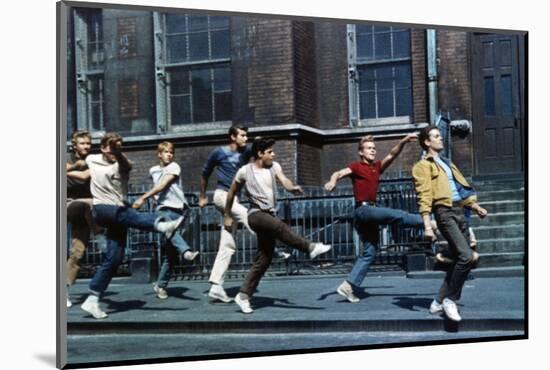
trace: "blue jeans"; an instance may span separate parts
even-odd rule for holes
[[[359,287],[362,283],[370,266],[375,259],[379,240],[379,225],[401,225],[407,227],[423,227],[423,221],[421,215],[409,213],[401,210],[364,205],[357,208],[354,213],[354,223],[364,247],[363,254],[357,258],[356,262],[346,280],[354,287]]]
[[[147,231],[154,231],[156,223],[162,220],[162,217],[155,213],[139,212],[131,207],[108,205],[94,205],[92,212],[95,222],[106,229],[107,249],[102,263],[95,273],[89,285],[91,293],[99,296],[105,291],[118,267],[123,261],[127,239],[127,228],[130,227]]]
[[[178,257],[191,249],[178,230],[170,240],[166,240],[163,244],[165,251],[165,255],[159,274],[157,285],[162,288],[166,288],[171,277],[171,273],[174,265],[176,265],[178,261]],[[181,214],[168,209],[158,209],[158,214],[168,221],[177,219],[182,216],[186,217],[186,212]]]

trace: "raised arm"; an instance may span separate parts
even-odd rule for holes
[[[401,152],[403,148],[406,143],[416,141],[418,138],[418,134],[414,133],[408,135],[399,141],[399,143],[393,147],[388,155],[384,157],[381,163],[381,172],[384,172],[385,169],[391,165],[391,164],[397,157]]]
[[[132,208],[139,209],[147,199],[163,191],[170,186],[170,184],[178,177],[173,174],[168,174],[163,177],[161,181],[149,191],[144,194],[133,203]]]
[[[348,167],[347,167],[335,172],[331,175],[330,179],[324,186],[325,190],[329,191],[327,192],[332,192],[336,186],[337,182],[341,179],[348,176],[352,173],[352,170]]]
[[[275,174],[276,178],[286,190],[290,192],[295,195],[302,195],[303,191],[301,187],[297,185],[293,184],[291,180],[287,178],[280,167],[276,170]]]
[[[110,148],[112,153],[115,157],[119,165],[119,171],[122,173],[129,173],[132,168],[132,163],[126,156],[122,151],[122,140],[114,140],[109,143]]]

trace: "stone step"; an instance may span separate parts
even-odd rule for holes
[[[480,205],[487,210],[490,214],[512,212],[524,212],[525,205],[523,200],[503,200],[499,201],[484,201],[480,202]]]
[[[478,240],[478,251],[481,253],[501,253],[520,252],[524,252],[524,238],[510,238],[506,239],[498,238],[499,239],[494,239]],[[445,240],[436,244],[442,248],[446,248],[448,244]]]
[[[525,242],[524,238],[510,238],[508,239],[494,239],[478,240],[478,249],[480,253],[499,253],[520,252],[524,252],[524,248]]]
[[[482,202],[504,200],[524,200],[525,198],[524,189],[517,190],[508,190],[486,191],[480,191],[477,193],[479,201]]]
[[[524,238],[525,228],[524,224],[511,224],[504,226],[495,226],[491,225],[477,226],[473,227],[474,232],[478,241],[490,239],[505,238]]]
[[[511,190],[523,190],[525,185],[523,181],[511,181],[507,182],[474,182],[473,185],[477,192],[484,191],[488,191]]]
[[[492,267],[518,266],[523,265],[524,253],[522,252],[510,252],[508,253],[480,253],[480,260],[477,266],[483,268]]]
[[[524,212],[503,212],[501,213],[489,214],[486,218],[482,219],[475,216],[471,218],[471,227],[482,226],[493,226],[519,224],[524,224]]]

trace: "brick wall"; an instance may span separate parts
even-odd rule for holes
[[[255,125],[265,125],[278,124],[295,121],[294,86],[292,35],[292,22],[287,20],[252,19],[250,23],[251,35],[250,67],[248,73],[248,92],[249,106],[254,115]]]
[[[293,37],[294,75],[294,93],[296,109],[296,121],[305,125],[319,127],[317,111],[317,96],[316,65],[314,27],[314,22],[292,22]]]
[[[313,186],[322,184],[321,161],[321,151],[320,147],[314,144],[303,141],[299,141],[297,148],[297,163],[298,183],[301,185],[311,185]]]
[[[428,99],[427,92],[427,75],[426,52],[426,44],[425,29],[411,29],[411,63],[412,75],[413,97],[413,122],[417,123],[428,122],[428,112],[427,103]]]
[[[315,45],[317,76],[319,123],[321,128],[349,127],[347,64],[346,25],[341,23],[317,22],[315,25]]]
[[[279,162],[286,176],[295,183],[298,183],[298,152],[296,140],[278,140],[273,148],[276,155],[275,161]]]
[[[439,80],[438,86],[439,92],[439,105],[441,110],[451,112],[451,119],[472,119],[472,103],[470,76],[470,60],[468,44],[468,34],[465,32],[457,31],[437,30],[437,52],[438,56]],[[462,139],[453,136],[453,144],[452,159],[467,176],[472,173],[472,167],[473,159],[471,135],[466,138]]]

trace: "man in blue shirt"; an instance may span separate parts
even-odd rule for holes
[[[227,146],[218,147],[211,152],[203,168],[201,179],[199,199],[199,207],[204,207],[208,202],[206,191],[208,179],[215,167],[217,167],[217,184],[213,199],[214,204],[223,216],[228,191],[238,169],[250,160],[250,149],[246,147],[248,127],[234,124],[228,131],[230,142]],[[219,248],[212,269],[209,281],[212,285],[209,291],[209,297],[214,300],[220,300],[224,302],[231,302],[232,298],[228,297],[223,287],[224,277],[236,248],[233,236],[237,223],[234,222],[232,232],[226,231],[222,224]],[[232,218],[243,225],[253,233],[248,224],[247,215],[247,210],[236,198],[231,209]]]

